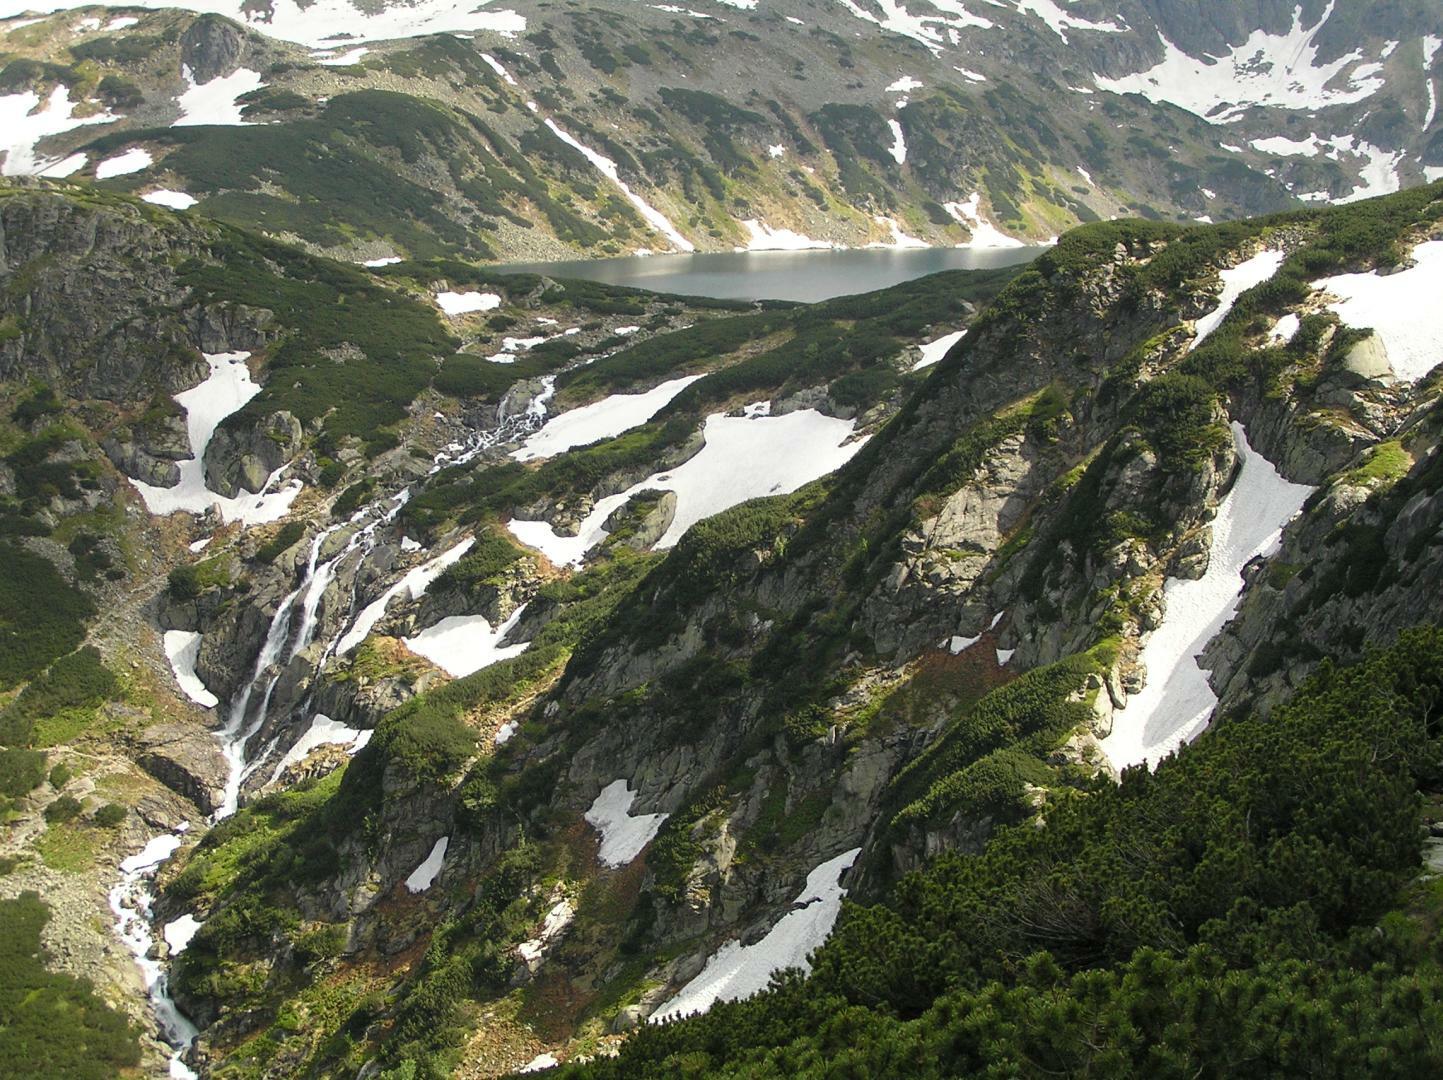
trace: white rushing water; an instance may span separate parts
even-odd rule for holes
[[[1116,769],[1144,763],[1151,766],[1205,729],[1217,700],[1197,657],[1234,614],[1243,585],[1242,570],[1252,558],[1276,551],[1282,529],[1301,508],[1312,488],[1285,480],[1269,462],[1251,448],[1241,424],[1232,424],[1242,468],[1232,488],[1219,505],[1213,521],[1207,571],[1197,580],[1170,578],[1164,584],[1165,615],[1161,624],[1146,638],[1140,659],[1147,673],[1147,684],[1115,714],[1113,730],[1101,744]]]

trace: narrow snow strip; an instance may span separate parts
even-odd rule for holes
[[[248,126],[241,114],[242,108],[237,99],[262,87],[261,76],[257,72],[241,68],[225,76],[218,76],[203,84],[196,84],[189,68],[184,66],[182,72],[188,88],[176,101],[183,115],[171,126]]]
[[[442,572],[465,555],[475,543],[475,537],[468,537],[439,556],[409,571],[389,588],[377,599],[362,609],[352,626],[337,642],[335,655],[345,655],[362,642],[384,615],[387,607],[393,599],[405,592],[412,600],[419,599]]]
[[[810,971],[809,955],[824,943],[833,928],[847,890],[840,886],[841,876],[853,865],[861,849],[857,847],[821,864],[811,872],[792,909],[778,921],[764,938],[748,946],[736,940],[729,941],[710,958],[702,971],[649,1018],[654,1023],[708,1011],[715,1002],[738,1000],[765,989],[773,973],[792,967]]]
[[[299,479],[274,491],[281,469],[271,475],[262,493],[254,494],[244,491],[233,497],[222,496],[206,488],[203,463],[206,450],[217,426],[262,390],[253,380],[245,363],[249,352],[203,354],[210,367],[210,374],[200,385],[174,395],[174,400],[186,410],[187,433],[194,457],[177,463],[181,479],[174,487],[156,487],[137,480],[131,481],[152,514],[163,515],[181,511],[199,515],[215,506],[225,522],[239,521],[247,525],[270,523],[284,517],[302,488]]]
[[[83,165],[86,159],[80,155],[72,155],[64,160],[36,157],[35,146],[41,139],[87,125],[110,122],[118,118],[106,110],[83,118],[74,115],[77,102],[71,102],[68,86],[56,85],[44,102],[34,90],[0,96],[0,151],[6,155],[0,175],[67,175]]]
[[[96,180],[103,180],[140,171],[150,166],[153,162],[152,156],[142,148],[131,148],[120,154],[100,162],[95,169]]]
[[[602,835],[597,859],[604,865],[615,868],[630,864],[654,837],[668,815],[663,813],[632,816],[629,812],[637,794],[630,791],[627,779],[618,779],[607,786],[598,795],[583,817]]]
[[[573,536],[560,536],[547,522],[512,520],[507,527],[524,544],[540,550],[556,565],[581,565],[586,553],[607,536],[604,524],[609,515],[643,489],[675,490],[678,502],[672,523],[655,547],[661,550],[673,546],[691,525],[749,499],[791,492],[843,465],[862,447],[865,439],[847,443],[856,422],[827,417],[814,410],[801,410],[777,417],[754,415],[735,417],[713,414],[704,423],[704,448],[677,469],[652,475],[625,491],[599,500]]]
[[[581,153],[600,172],[612,181],[651,226],[668,238],[679,251],[690,252],[695,250],[694,245],[682,235],[666,217],[637,194],[620,178],[615,162],[586,146],[559,127],[554,120],[547,118],[545,124],[558,138]]]
[[[175,834],[161,834],[150,839],[141,851],[124,859],[118,866],[123,874],[135,873],[156,867],[168,859],[182,844],[182,836]]]
[[[1068,30],[1082,30],[1105,33],[1123,33],[1127,28],[1119,24],[1093,21],[1075,15],[1061,7],[1055,0],[1018,0],[1018,11],[1034,15],[1046,23],[1050,29],[1065,41],[1070,41]]]
[[[398,256],[389,256],[363,261],[362,265],[368,268],[378,268],[396,264],[404,261]]]
[[[184,693],[194,702],[206,708],[214,708],[218,703],[218,697],[208,689],[197,675],[195,669],[201,638],[200,632],[170,629],[163,634],[163,647],[179,685]]]
[[[470,291],[466,292],[445,291],[436,294],[436,303],[447,316],[456,316],[473,312],[481,312],[493,310],[501,305],[501,297],[495,293]]]
[[[172,958],[183,952],[203,923],[192,914],[187,913],[167,923],[163,928],[162,935],[167,945]]]
[[[316,58],[318,64],[325,66],[350,66],[355,64],[366,54],[371,50],[362,46],[350,49],[338,55]]]
[[[518,85],[516,81],[506,68],[493,56],[486,53],[482,53],[481,58],[507,84],[514,87]]]
[[[910,370],[914,372],[931,366],[942,360],[950,349],[966,335],[967,331],[963,329],[949,334],[921,346],[921,358],[913,364]]]
[[[887,121],[893,135],[893,145],[887,150],[899,166],[905,162],[907,153],[903,131],[899,122],[895,118]]]
[[[1198,347],[1226,317],[1242,293],[1270,279],[1286,258],[1285,253],[1277,250],[1265,250],[1232,268],[1221,271],[1222,289],[1217,306],[1195,322],[1195,337],[1189,347],[1189,351]]]
[[[405,880],[405,886],[411,893],[418,893],[428,890],[438,877],[443,867],[445,857],[449,844],[449,836],[444,836],[437,840],[427,857]]]
[[[1251,448],[1241,423],[1231,424],[1243,468],[1218,508],[1213,523],[1207,571],[1197,580],[1170,578],[1164,584],[1165,613],[1161,625],[1146,638],[1140,659],[1147,673],[1147,685],[1116,713],[1112,732],[1101,744],[1116,769],[1143,763],[1152,765],[1204,730],[1217,700],[1196,658],[1235,612],[1243,585],[1242,570],[1253,557],[1272,554],[1277,548],[1281,530],[1300,509],[1313,488],[1286,481],[1269,462]]]
[[[1443,241],[1435,240],[1419,244],[1412,253],[1416,264],[1406,270],[1384,276],[1372,273],[1338,275],[1313,282],[1313,287],[1341,298],[1327,306],[1347,324],[1356,328],[1371,328],[1381,337],[1395,374],[1401,379],[1414,382],[1428,374],[1443,358]]]
[[[641,394],[615,394],[601,400],[558,415],[526,439],[511,456],[520,462],[553,456],[576,447],[619,435],[648,421],[683,390],[703,376],[693,375],[667,381]]]
[[[184,192],[162,189],[141,195],[142,200],[152,204],[158,205],[177,210],[184,210],[193,207],[199,201],[194,197]]]
[[[749,236],[747,246],[736,250],[741,251],[758,251],[830,249],[836,246],[833,242],[813,239],[804,235],[785,228],[775,229],[756,219],[744,219],[740,223],[748,232]]]
[[[342,745],[353,755],[368,743],[372,734],[371,730],[353,728],[317,712],[303,735],[286,753],[274,768],[269,783],[276,783],[288,768],[305,760],[314,750],[324,745]]]
[[[1309,110],[1362,101],[1385,87],[1385,80],[1374,65],[1362,65],[1362,53],[1356,50],[1327,63],[1318,63],[1319,47],[1315,40],[1334,10],[1335,0],[1331,0],[1319,19],[1312,26],[1304,27],[1302,5],[1295,6],[1292,28],[1280,36],[1259,29],[1223,56],[1194,58],[1164,37],[1164,59],[1150,69],[1119,78],[1094,77],[1099,88],[1121,94],[1138,93],[1154,102],[1169,102],[1214,123],[1233,123],[1254,105]]]
[[[525,609],[524,603],[501,625],[493,629],[482,615],[448,616],[410,638],[403,638],[403,644],[411,651],[429,660],[452,676],[459,678],[524,652],[531,642],[522,642],[504,646],[499,644],[516,625]]]

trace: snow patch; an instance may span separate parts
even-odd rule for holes
[[[337,642],[336,655],[346,655],[362,642],[384,615],[387,607],[392,600],[404,592],[412,600],[420,599],[438,576],[466,554],[475,543],[475,537],[468,537],[439,556],[410,570],[358,614],[352,626]]]
[[[1196,348],[1226,317],[1242,293],[1270,279],[1282,264],[1286,257],[1284,252],[1276,250],[1265,250],[1232,268],[1220,272],[1223,287],[1216,307],[1198,319],[1195,325],[1195,337],[1189,347],[1189,351]]]
[[[359,46],[338,55],[315,56],[317,63],[324,66],[350,66],[355,64],[370,51],[367,47]]]
[[[409,650],[429,660],[452,676],[459,678],[524,652],[531,642],[524,642],[503,646],[499,644],[516,625],[525,609],[524,603],[504,622],[494,629],[482,615],[448,616],[412,637],[401,639]]]
[[[1260,29],[1221,57],[1194,58],[1163,37],[1164,59],[1150,69],[1116,79],[1096,76],[1098,87],[1120,94],[1138,93],[1152,101],[1172,103],[1216,124],[1237,121],[1250,107],[1263,106],[1308,110],[1363,101],[1386,85],[1383,77],[1362,63],[1362,53],[1356,50],[1328,63],[1318,64],[1319,47],[1315,40],[1334,10],[1336,0],[1332,0],[1313,26],[1304,28],[1302,5],[1295,6],[1290,31],[1279,36]]]
[[[1024,242],[1003,233],[982,217],[980,210],[980,192],[974,191],[965,202],[951,202],[943,204],[945,209],[955,220],[964,225],[970,230],[972,237],[968,243],[960,246],[981,249],[1000,249],[1026,247]]]
[[[816,240],[788,229],[775,229],[756,219],[746,219],[741,221],[742,226],[748,231],[749,237],[746,247],[736,249],[740,251],[758,251],[828,249],[837,246],[830,241]]]
[[[285,754],[273,770],[269,783],[276,783],[288,768],[305,760],[314,750],[324,745],[343,745],[349,754],[354,754],[368,744],[373,733],[370,729],[356,729],[317,712],[301,737]]]
[[[1269,332],[1269,340],[1273,342],[1290,343],[1300,328],[1300,316],[1295,313],[1289,313],[1278,320]]]
[[[910,93],[921,88],[926,84],[908,75],[904,75],[885,88],[887,92],[891,92]]]
[[[427,857],[405,880],[405,887],[412,893],[424,892],[430,888],[441,872],[449,843],[449,836],[444,836],[437,840]]]
[[[888,148],[888,152],[899,165],[905,163],[907,153],[904,134],[900,124],[896,119],[886,121],[893,135],[893,145]]]
[[[222,126],[248,126],[249,122],[241,118],[242,107],[238,101],[241,96],[259,89],[263,86],[259,73],[241,67],[227,76],[218,76],[203,84],[196,84],[190,67],[182,67],[182,74],[189,88],[176,99],[182,114],[172,127],[209,125]]]
[[[98,163],[95,169],[96,180],[103,180],[140,171],[153,164],[153,157],[143,148],[131,148],[120,154]]]
[[[637,793],[630,791],[628,782],[624,778],[614,781],[601,791],[583,817],[602,835],[598,852],[598,861],[609,867],[616,868],[630,864],[654,836],[669,815],[663,813],[632,816],[629,812]]]
[[[619,435],[648,421],[683,390],[703,376],[693,375],[667,381],[641,394],[615,394],[596,402],[558,415],[526,439],[511,456],[519,462],[554,456],[567,450]]]
[[[211,373],[200,385],[174,395],[174,400],[186,410],[187,433],[194,457],[177,463],[181,480],[173,487],[156,487],[137,480],[131,480],[151,514],[164,515],[176,512],[202,514],[215,506],[224,522],[239,521],[245,525],[270,523],[285,517],[302,486],[299,479],[282,488],[276,488],[284,465],[270,476],[259,494],[242,491],[234,497],[224,497],[206,488],[203,463],[206,449],[218,425],[260,392],[261,387],[253,381],[246,363],[249,352],[204,354]]]
[[[169,630],[163,634],[163,647],[179,685],[189,699],[205,708],[215,708],[220,700],[210,691],[196,673],[195,667],[201,642],[201,634],[195,631]]]
[[[36,157],[35,145],[42,139],[84,126],[114,121],[118,117],[104,110],[89,116],[78,117],[74,115],[78,102],[71,102],[68,86],[56,85],[44,101],[33,90],[0,96],[0,149],[6,157],[0,175],[10,176],[25,175],[69,175],[85,164],[83,155],[72,155],[64,159]]]
[[[515,79],[503,65],[493,56],[486,53],[482,53],[481,58],[506,84],[514,87],[518,85]]]
[[[141,195],[141,199],[149,203],[177,210],[183,210],[191,208],[198,202],[196,198],[186,193],[167,189],[161,189]]]
[[[1112,733],[1100,744],[1117,770],[1140,763],[1153,764],[1204,730],[1217,700],[1196,658],[1235,612],[1243,584],[1242,569],[1254,557],[1275,552],[1282,528],[1300,509],[1313,488],[1286,481],[1269,462],[1251,448],[1242,425],[1234,421],[1232,427],[1242,467],[1230,491],[1221,502],[1213,521],[1207,571],[1196,581],[1169,577],[1162,588],[1166,611],[1161,624],[1146,638],[1140,659],[1148,675],[1147,683],[1116,715]]]
[[[939,362],[956,343],[968,332],[964,329],[949,334],[921,346],[921,357],[909,370],[914,372],[931,366]]]
[[[172,958],[184,952],[197,931],[203,926],[203,922],[196,919],[191,913],[187,913],[167,923],[163,928],[162,935]]]
[[[1375,273],[1346,274],[1314,281],[1311,285],[1341,299],[1327,306],[1346,323],[1355,328],[1371,328],[1381,337],[1394,373],[1401,379],[1414,382],[1428,374],[1443,358],[1443,249],[1443,241],[1435,240],[1419,244],[1412,253],[1415,266],[1383,277]]]
[[[481,312],[493,310],[501,305],[501,297],[493,293],[469,291],[465,292],[444,291],[436,294],[436,303],[446,315],[453,317],[473,312]]]
[[[827,417],[814,410],[801,410],[777,417],[752,415],[737,417],[713,414],[707,418],[703,432],[705,444],[697,454],[675,469],[650,476],[625,491],[599,500],[573,536],[561,536],[545,521],[510,520],[507,527],[520,542],[543,552],[556,565],[581,565],[587,552],[606,537],[605,520],[639,491],[651,489],[674,490],[678,496],[674,520],[655,546],[659,549],[672,547],[692,524],[752,498],[789,493],[841,466],[861,448],[865,439],[847,443],[856,421]]]
[[[861,849],[855,848],[817,866],[807,877],[806,885],[793,902],[793,908],[776,923],[765,937],[751,945],[743,945],[737,940],[728,941],[708,961],[703,970],[649,1018],[654,1023],[705,1012],[718,1001],[738,1000],[765,989],[773,973],[792,967],[810,971],[809,955],[824,943],[836,921],[847,890],[840,886],[841,876],[853,865]]]

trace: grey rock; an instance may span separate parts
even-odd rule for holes
[[[211,733],[184,723],[165,723],[148,728],[138,736],[137,764],[163,784],[192,801],[205,814],[210,815],[221,803],[228,774],[227,764],[216,739]]]

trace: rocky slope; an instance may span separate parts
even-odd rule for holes
[[[1377,8],[1360,0],[1228,6],[1132,2],[1115,8],[1051,3],[899,4],[703,3],[699,9],[605,1],[562,12],[545,5],[473,12],[436,0],[417,6],[246,6],[243,25],[212,15],[97,7],[0,23],[0,91],[17,124],[4,171],[93,177],[106,187],[146,194],[354,261],[449,254],[504,258],[819,245],[1005,244],[1049,238],[1077,223],[1113,217],[1230,218],[1317,200],[1363,198],[1435,178],[1443,163],[1435,98],[1442,28],[1424,0]]]
[[[987,306],[920,388],[867,376],[868,397],[848,408],[843,359],[883,325],[893,373],[913,364],[896,335],[943,328],[937,303],[902,290],[798,312],[753,313],[653,339],[555,377],[561,399],[660,385],[686,368],[696,331],[745,330],[721,365],[637,430],[528,468],[491,456],[416,479],[391,519],[385,495],[349,529],[379,521],[362,556],[346,555],[347,530],[294,535],[275,593],[241,606],[211,588],[159,617],[203,634],[198,673],[223,697],[253,685],[265,698],[247,752],[272,762],[313,711],[372,736],[342,773],[345,743],[296,760],[289,777],[319,777],[245,807],[173,869],[158,910],[205,924],[173,967],[176,996],[204,1028],[193,1062],[266,1074],[503,1073],[539,1055],[593,1056],[647,1017],[712,1000],[719,964],[741,963],[736,986],[760,987],[777,957],[799,960],[836,915],[836,876],[859,899],[889,897],[899,876],[951,851],[978,852],[1006,825],[1044,823],[1129,765],[1155,761],[1198,732],[1188,708],[1270,709],[1327,657],[1348,660],[1410,625],[1433,622],[1435,346],[1412,335],[1405,302],[1373,303],[1370,336],[1345,304],[1362,289],[1403,298],[1432,272],[1441,194],[1436,186],[1356,206],[1191,230],[1147,221],[1095,225],[1068,235]],[[657,493],[720,442],[722,411],[760,402],[774,415],[858,416],[875,433],[839,472],[788,494],[736,507],[691,527],[666,557],[647,551],[688,499]],[[467,652],[530,642],[526,650],[447,681],[399,642],[444,617],[479,617],[510,628]],[[357,633],[353,615],[388,583],[475,532],[475,545],[422,596],[413,589]],[[254,648],[274,608],[282,648],[252,670],[219,658]],[[594,537],[573,569],[565,536]],[[848,320],[837,353],[820,318]],[[1164,665],[1158,644],[1181,634],[1185,647]],[[1237,600],[1239,615],[1192,664]],[[430,546],[409,556],[399,534]]]

